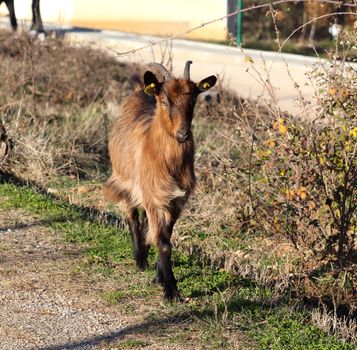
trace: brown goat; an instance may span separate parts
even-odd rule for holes
[[[134,92],[124,103],[122,116],[117,122],[112,132],[109,143],[109,150],[112,166],[112,175],[105,184],[104,193],[107,199],[119,203],[126,216],[132,238],[136,263],[139,269],[146,269],[149,245],[158,246],[159,254],[155,282],[163,285],[165,299],[180,299],[171,263],[171,238],[173,227],[195,185],[194,162],[194,144],[191,128],[194,107],[198,95],[215,85],[217,80],[215,76],[210,76],[196,84],[190,80],[190,67],[191,61],[187,61],[182,79],[172,78],[169,72],[160,64],[151,64],[152,69],[161,75],[161,82],[153,72],[147,71],[144,75],[144,89]],[[142,211],[141,223],[139,219],[139,207]]]

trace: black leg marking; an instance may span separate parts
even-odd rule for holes
[[[152,282],[155,284],[159,284],[163,286],[163,282],[164,280],[162,268],[160,265],[160,260],[159,257],[155,265],[156,270],[156,274]]]
[[[148,262],[147,260],[150,246],[146,245],[146,237],[148,230],[148,220],[147,215],[145,210],[143,210],[139,235],[140,233],[140,248],[143,262],[144,262],[145,267],[148,267]]]
[[[40,10],[40,0],[33,0],[32,3],[32,21],[31,30],[35,30],[39,33],[44,33],[43,25]]]
[[[182,299],[181,298],[177,288],[177,282],[174,276],[172,268],[171,255],[172,250],[171,245],[171,237],[174,225],[180,214],[180,208],[177,206],[173,206],[170,211],[171,217],[169,224],[163,225],[160,229],[159,242],[158,246],[159,250],[159,254],[156,266],[156,276],[153,282],[157,283],[162,285],[164,289],[164,298],[168,300],[174,300],[178,301]]]
[[[159,240],[159,249],[158,272],[158,278],[162,274],[163,279],[164,297],[165,299],[178,301],[181,300],[180,295],[177,288],[177,282],[174,276],[172,268],[171,257],[171,247],[170,238],[166,236],[162,235]]]
[[[133,245],[135,259],[137,267],[141,270],[144,270],[148,266],[147,257],[147,249],[145,245],[145,242],[141,234],[139,218],[139,214],[137,209],[133,209],[128,219],[129,229],[131,234]]]
[[[5,3],[8,9],[10,18],[11,25],[13,30],[16,31],[17,29],[17,21],[15,13],[14,4],[14,0],[5,0]]]
[[[162,277],[162,284],[164,288],[164,298],[168,300],[173,300],[177,301],[181,300],[180,293],[178,292],[176,279],[172,270],[171,255],[171,242],[170,242],[173,224],[169,224],[160,232],[159,245],[159,256],[157,264],[157,278],[160,283]]]

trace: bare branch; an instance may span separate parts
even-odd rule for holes
[[[258,9],[286,3],[290,3],[307,2],[311,0],[275,0],[277,1],[272,1],[259,5],[255,5],[235,11],[224,16],[211,20],[200,25],[192,28],[184,32],[179,33],[148,44],[133,50],[122,52],[115,52],[119,56],[124,56],[133,54],[146,48],[155,46],[165,42],[174,40],[183,36],[206,26],[223,20],[229,17],[242,13]],[[316,2],[333,4],[339,6],[346,6],[352,8],[357,8],[357,4],[347,3],[343,1],[329,0],[313,0]]]
[[[332,12],[334,13],[325,14],[318,17],[314,18],[295,29],[284,41],[280,46],[279,48],[279,52],[281,52],[282,49],[285,45],[288,40],[297,32],[303,28],[303,27],[308,25],[315,21],[319,20],[323,18],[332,16],[337,15],[342,15],[340,14],[347,15],[352,15],[357,16],[357,13],[351,12]]]

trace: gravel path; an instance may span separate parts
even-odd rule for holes
[[[78,253],[74,247],[62,245],[54,232],[44,227],[33,218],[27,218],[18,212],[12,212],[11,217],[0,214],[0,350],[54,349],[104,349],[105,344],[112,340],[118,339],[122,334],[124,325],[128,322],[123,320],[117,307],[111,307],[100,301],[93,291],[94,285],[85,274],[75,273],[75,269],[78,262]]]

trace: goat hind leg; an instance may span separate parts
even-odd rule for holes
[[[130,233],[132,238],[133,247],[135,259],[138,269],[143,270],[148,266],[147,257],[147,249],[145,246],[141,231],[139,218],[139,214],[138,209],[134,208],[130,210],[130,212],[127,218],[129,226]]]
[[[149,266],[148,265],[148,261],[147,260],[150,246],[146,244],[146,237],[148,230],[148,220],[147,215],[145,210],[143,208],[141,223],[139,233],[139,242],[141,254],[141,258],[145,267]]]

